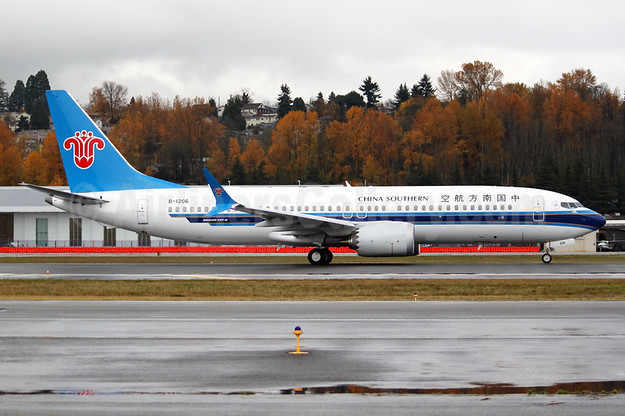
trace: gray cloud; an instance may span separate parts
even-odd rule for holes
[[[624,86],[625,52],[620,40],[620,19],[625,13],[625,3],[617,1],[535,1],[515,2],[454,0],[441,3],[426,1],[325,1],[306,2],[286,1],[118,1],[98,2],[33,0],[5,7],[0,45],[3,61],[0,75],[10,91],[18,78],[23,80],[40,69],[46,70],[53,88],[67,89],[81,101],[86,101],[91,89],[108,79],[128,86],[132,95],[148,95],[155,92],[166,98],[204,96],[220,97],[222,101],[243,88],[251,92],[254,99],[274,101],[283,82],[290,86],[294,96],[301,96],[306,100],[320,92],[345,93],[357,88],[368,74],[380,85],[384,99],[391,99],[400,83],[414,84],[425,72],[435,81],[443,69],[457,70],[462,63],[476,60],[489,61],[504,72],[504,81],[533,84],[542,80],[555,81],[562,73],[577,68],[590,68],[599,80],[614,88]]]

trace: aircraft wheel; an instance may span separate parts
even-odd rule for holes
[[[542,262],[546,264],[550,263],[552,260],[552,256],[548,253],[544,253],[542,256]]]
[[[316,248],[311,250],[308,254],[308,259],[311,264],[316,265],[321,265],[328,264],[332,261],[333,257],[331,251],[325,248]]]
[[[322,249],[316,248],[311,250],[308,254],[308,259],[311,264],[316,265],[320,265],[325,264],[325,259],[326,261],[327,256],[324,250]]]

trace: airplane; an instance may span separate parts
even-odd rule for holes
[[[70,190],[69,192],[35,185],[25,185],[47,194],[46,201],[55,207],[112,226],[174,240],[220,245],[267,245],[311,247],[307,259],[314,265],[328,264],[333,260],[332,247],[350,247],[359,255],[377,257],[418,255],[420,244],[456,244],[479,243],[543,244],[542,262],[549,263],[552,259],[549,242],[575,238],[596,230],[605,225],[605,218],[568,196],[551,191],[521,187],[477,186],[362,186],[336,185],[222,186],[208,170],[203,170],[209,186],[185,186],[145,175],[132,167],[70,94],[64,90],[51,90],[46,93]]]

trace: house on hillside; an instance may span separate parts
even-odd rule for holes
[[[243,105],[241,113],[246,122],[246,127],[248,128],[261,125],[270,125],[275,124],[278,120],[277,109],[266,106],[261,103],[251,103]]]

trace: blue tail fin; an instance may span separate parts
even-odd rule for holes
[[[61,155],[71,192],[89,192],[123,190],[163,188],[177,188],[183,186],[145,175],[137,171],[130,165],[93,121],[78,104],[69,93],[63,90],[45,91],[48,102],[56,134]]]

